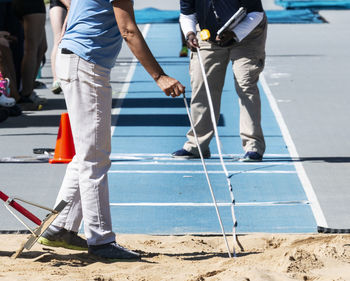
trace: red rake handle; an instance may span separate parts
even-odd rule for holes
[[[30,220],[39,226],[42,224],[41,220],[34,215],[19,204],[13,200],[9,202],[9,205],[15,209]],[[0,191],[0,199],[1,199],[6,202],[9,198],[7,195]]]

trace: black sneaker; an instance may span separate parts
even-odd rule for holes
[[[0,107],[0,123],[6,120],[9,116],[7,109]]]
[[[187,159],[191,159],[200,158],[200,156],[198,155],[196,155],[184,149],[181,149],[176,151],[171,154],[173,158]],[[203,154],[203,157],[206,158],[210,158],[210,153],[206,153],[208,154]]]
[[[249,151],[243,156],[244,157],[239,160],[242,162],[258,162],[262,161],[263,156],[260,154],[256,152],[250,151]]]
[[[12,117],[14,117],[22,115],[22,111],[20,107],[16,104],[14,106],[6,108],[8,112],[8,115]]]
[[[36,80],[34,82],[34,89],[45,89],[47,88],[46,84],[40,81]]]
[[[128,260],[133,259],[140,259],[141,255],[137,253],[122,247],[115,242],[105,244],[101,245],[89,245],[88,252],[93,255],[103,258],[110,259],[124,259]]]
[[[88,249],[87,241],[79,236],[76,232],[66,230],[66,229],[62,228],[59,232],[54,232],[49,229],[46,230],[43,234],[38,240],[38,244],[39,243],[46,246],[53,247],[60,247],[68,249],[77,250],[83,250],[83,251]]]

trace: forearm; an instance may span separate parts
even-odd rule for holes
[[[120,31],[123,38],[132,52],[135,56],[140,62],[149,74],[156,80],[162,75],[164,75],[164,72],[158,63],[155,59],[147,45],[139,29],[136,24],[134,16],[133,6],[131,0],[119,0],[114,2],[113,3],[115,16]]]
[[[179,20],[180,22],[181,28],[185,37],[187,37],[189,33],[196,33],[196,25],[197,21],[196,18],[196,14],[185,15],[181,13],[180,16]]]
[[[69,13],[69,7],[67,7],[67,12],[62,28],[61,36],[60,37],[60,41],[61,41],[64,35],[67,28],[68,17]]]

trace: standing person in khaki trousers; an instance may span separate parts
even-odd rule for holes
[[[216,122],[219,122],[221,97],[228,62],[232,62],[236,90],[239,97],[240,113],[240,136],[245,154],[241,161],[261,161],[265,150],[265,143],[261,125],[261,105],[259,91],[257,86],[259,75],[263,70],[265,61],[265,45],[267,29],[267,20],[260,0],[204,0],[205,4],[199,0],[180,0],[181,7],[180,22],[188,44],[192,51],[190,69],[192,91],[191,104],[191,112],[195,128],[204,157],[209,158],[210,154],[209,145],[214,133],[211,120],[205,86],[196,50],[199,46],[210,89],[216,118]],[[192,129],[187,132],[187,141],[181,149],[173,153],[172,157],[189,159],[198,158],[199,154]],[[232,30],[226,31],[219,39],[217,32],[232,16],[241,6],[247,10],[247,15],[241,23]],[[205,29],[210,31],[211,37],[209,41],[202,41],[198,35],[198,30]]]
[[[153,56],[136,24],[135,20],[132,0],[72,0],[68,12],[67,28],[59,46],[56,63],[56,76],[60,79],[69,115],[76,154],[68,166],[56,203],[65,200],[68,204],[49,228],[45,232],[38,242],[47,246],[63,247],[71,249],[86,250],[93,255],[110,259],[136,259],[141,258],[139,254],[124,248],[117,244],[115,240],[115,234],[112,229],[112,222],[109,203],[108,173],[111,163],[109,156],[111,151],[111,119],[112,91],[110,83],[110,74],[124,39],[130,49],[151,76],[162,91],[168,96],[177,97],[186,90],[179,81],[166,75]],[[86,240],[80,237],[77,233],[83,219]]]

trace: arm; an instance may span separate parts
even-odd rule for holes
[[[136,24],[134,16],[133,4],[131,0],[118,0],[113,2],[113,7],[116,20],[121,34],[123,38],[132,52],[155,81],[164,93],[168,96],[170,95],[174,97],[179,95],[185,92],[185,87],[177,80],[166,75],[163,70],[155,59],[147,45],[141,33]]]
[[[67,24],[69,11],[71,0],[59,0],[66,6],[67,10],[67,13],[62,27],[62,31],[60,40],[60,42],[63,37],[67,27]]]
[[[197,38],[196,37],[196,25],[197,21],[196,18],[196,14],[191,14],[187,15],[180,13],[180,17],[179,19],[180,23],[183,33],[185,36],[188,46],[191,50],[193,52],[195,52],[197,47],[199,47]]]
[[[186,38],[187,43],[192,52],[196,52],[197,48],[199,48],[198,39],[197,41],[196,34],[196,29],[197,19],[195,5],[195,1],[191,0],[181,0],[180,3],[180,17],[179,19],[182,30]]]

